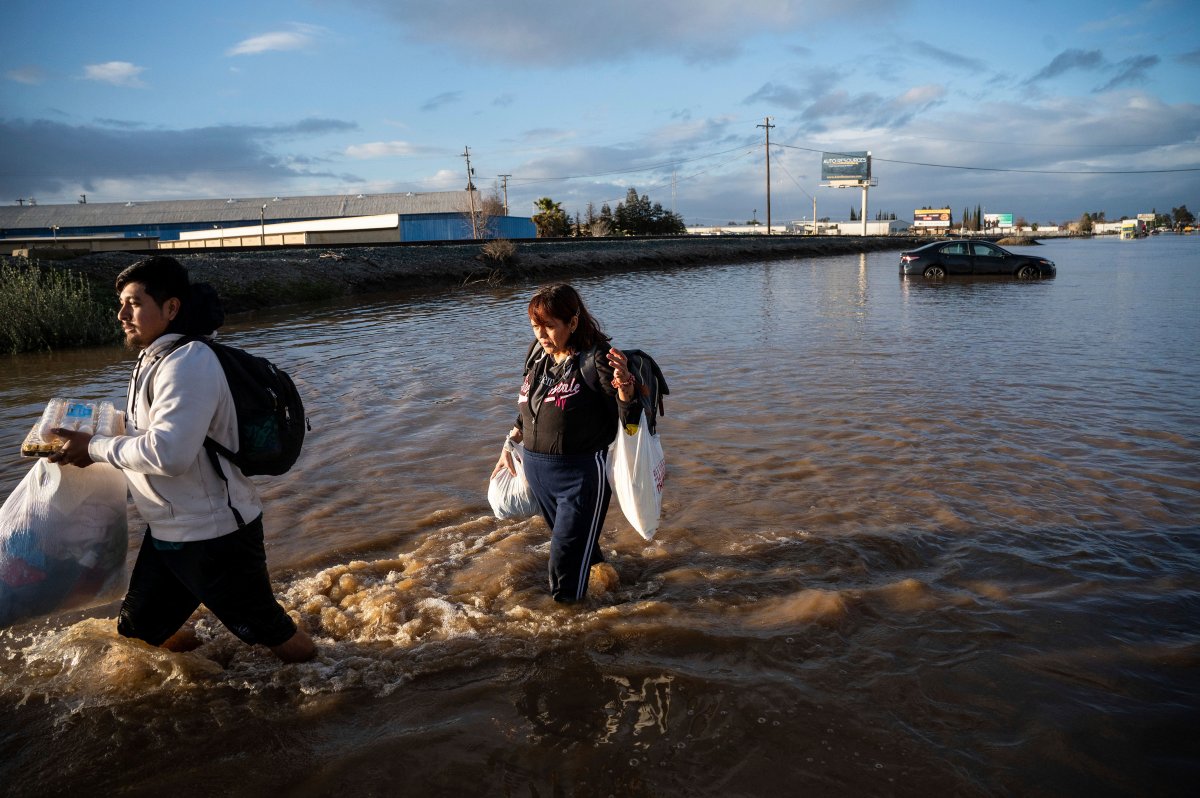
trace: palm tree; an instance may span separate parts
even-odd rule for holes
[[[542,197],[534,202],[535,208],[539,211],[532,218],[536,226],[538,237],[556,237],[566,235],[568,223],[560,203],[554,201],[548,197]]]

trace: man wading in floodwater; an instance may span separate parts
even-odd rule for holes
[[[117,625],[120,634],[173,650],[187,650],[198,645],[193,630],[181,628],[201,602],[242,642],[266,645],[285,663],[310,660],[316,648],[307,633],[293,622],[276,601],[270,585],[264,549],[261,499],[252,483],[234,465],[221,457],[226,483],[216,471],[203,445],[206,436],[235,451],[238,447],[236,411],[226,377],[216,355],[205,343],[193,341],[174,348],[183,333],[210,335],[220,320],[201,322],[204,309],[193,295],[186,270],[172,257],[155,256],[133,265],[118,275],[119,313],[128,348],[140,351],[129,388],[126,413],[127,435],[108,437],[55,429],[68,442],[50,461],[84,467],[101,460],[123,470],[138,509],[148,523]]]

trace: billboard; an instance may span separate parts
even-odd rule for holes
[[[919,227],[942,228],[949,228],[951,224],[951,210],[947,207],[942,209],[920,209],[914,211],[914,226]]]
[[[822,153],[822,160],[821,181],[848,183],[869,182],[871,177],[871,164],[870,153],[866,151],[845,153],[827,152]]]
[[[984,216],[985,227],[1011,228],[1013,225],[1013,214],[1009,213],[986,213]]]

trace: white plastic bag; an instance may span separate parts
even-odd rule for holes
[[[522,444],[510,444],[506,442],[505,447],[512,455],[514,466],[517,472],[515,476],[504,467],[490,479],[488,491],[488,498],[495,516],[501,519],[527,518],[541,515],[541,509],[526,479],[523,466],[524,450]]]
[[[652,540],[657,530],[661,512],[662,493],[666,476],[666,461],[659,436],[650,434],[647,424],[640,424],[632,435],[620,424],[616,439],[610,449],[608,463],[608,478],[623,513],[635,530],[647,541]]]
[[[0,508],[0,629],[29,617],[81,606],[105,598],[124,585],[124,570],[128,541],[126,476],[107,463],[95,463],[85,468],[57,465],[40,458]]]

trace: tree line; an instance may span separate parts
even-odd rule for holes
[[[1158,213],[1156,209],[1153,210],[1154,220],[1150,227],[1155,228],[1164,228],[1179,231],[1195,225],[1196,219],[1193,213],[1184,205],[1172,208],[1170,214]],[[1104,211],[1086,212],[1081,215],[1078,224],[1079,232],[1092,232],[1096,224],[1109,222]],[[1129,217],[1121,216],[1122,220]]]
[[[686,233],[686,225],[681,215],[665,209],[657,202],[652,203],[646,194],[639,195],[635,188],[629,187],[624,201],[618,203],[615,209],[605,202],[597,212],[593,203],[589,203],[584,214],[576,213],[572,219],[560,205],[549,197],[543,197],[534,202],[538,212],[531,217],[537,228],[537,237],[597,237],[647,235],[681,235]]]

